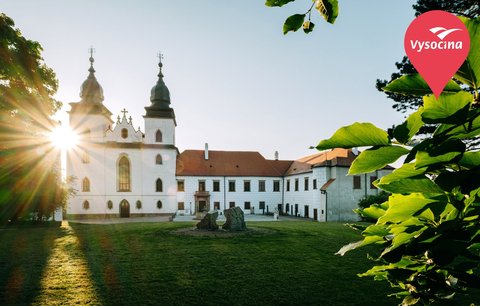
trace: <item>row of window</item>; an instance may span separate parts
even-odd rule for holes
[[[361,176],[354,176],[353,179],[353,189],[361,189]],[[373,181],[374,183],[377,179],[377,176],[370,176],[370,189],[376,189],[376,186],[373,185]]]
[[[131,191],[130,184],[130,180],[128,179],[123,178],[123,180],[121,175],[119,178],[118,192],[129,192]],[[90,192],[90,181],[86,176],[82,181],[82,191],[85,192]],[[155,188],[156,192],[163,192],[163,181],[159,178],[158,177],[155,184]]]
[[[251,202],[247,201],[245,202],[244,203],[244,209],[249,209],[249,210],[253,208],[251,204]],[[184,202],[178,202],[178,210],[183,210],[185,209],[185,205]],[[264,210],[266,206],[265,205],[265,201],[260,201],[259,204],[259,208],[260,210]],[[220,202],[214,202],[213,205],[214,210],[220,210]],[[236,204],[234,201],[230,201],[232,202],[229,202],[229,208],[232,208],[236,206]]]
[[[84,210],[88,210],[90,208],[90,204],[88,200],[85,200],[82,206]],[[109,210],[113,209],[113,203],[110,199],[108,202],[107,200],[107,207]],[[142,207],[142,202],[139,200],[137,200],[135,206],[137,209],[141,209]],[[157,203],[157,207],[158,209],[162,209],[163,205],[162,201],[158,200]],[[125,201],[123,199],[121,203]]]
[[[305,177],[304,180],[304,190],[307,191],[309,190],[309,177]],[[294,181],[294,191],[299,191],[299,180],[297,177]],[[313,179],[312,184],[312,189],[317,189],[317,179]],[[286,182],[286,191],[290,191],[290,179],[287,179]]]
[[[81,159],[82,163],[86,164],[90,163],[90,157],[87,151],[83,151]],[[155,157],[155,164],[160,165],[164,164],[163,163],[163,159],[161,154],[157,154]]]
[[[228,192],[236,192],[236,180],[228,180]],[[243,180],[243,192],[251,192],[251,180]],[[258,180],[258,192],[266,192],[266,180]],[[185,184],[184,180],[177,180],[177,191],[181,192],[185,191]],[[206,180],[198,180],[198,191],[206,191]],[[220,180],[213,180],[213,192],[220,192]],[[276,179],[273,183],[272,188],[274,192],[280,192],[280,181]]]

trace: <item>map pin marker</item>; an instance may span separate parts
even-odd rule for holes
[[[470,46],[470,39],[468,31],[466,27],[458,17],[450,13],[438,10],[433,10],[420,15],[414,20],[411,23],[407,29],[404,40],[404,47],[407,55],[413,65],[429,86],[436,98],[438,98],[448,82],[453,76],[464,62],[469,52]]]

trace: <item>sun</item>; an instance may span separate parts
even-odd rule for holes
[[[52,130],[49,136],[51,142],[54,147],[64,150],[67,150],[72,148],[77,144],[78,136],[78,135],[67,126],[60,125],[53,130]]]

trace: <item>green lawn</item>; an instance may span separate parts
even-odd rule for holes
[[[353,252],[344,257],[334,256],[335,252],[344,244],[359,238],[358,234],[341,224],[305,222],[249,222],[246,226],[269,229],[261,234],[244,234],[233,237],[201,237],[172,234],[177,228],[192,227],[194,223],[133,223],[117,225],[88,225],[72,224],[58,228],[0,229],[0,305],[24,305],[28,304],[59,305],[71,304],[138,305],[289,305],[295,304],[318,305],[396,305],[399,301],[393,298],[385,298],[389,288],[386,284],[363,278],[358,278],[355,274],[367,270],[371,264],[366,259],[366,251]]]

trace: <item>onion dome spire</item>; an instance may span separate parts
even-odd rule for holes
[[[158,68],[159,66],[158,80],[155,86],[152,87],[150,100],[151,100],[153,106],[158,109],[170,109],[169,104],[170,106],[170,94],[168,89],[163,79],[164,76],[162,72],[163,63],[162,62],[163,56],[160,52],[158,56],[159,60]]]
[[[170,118],[175,120],[175,116],[173,108],[170,107],[170,94],[168,89],[164,82],[163,78],[164,76],[162,70],[163,64],[162,62],[163,56],[160,52],[158,55],[159,61],[158,68],[159,66],[158,80],[155,86],[151,89],[151,93],[150,100],[152,105],[145,107],[146,113],[145,117],[150,118]]]
[[[80,90],[80,96],[83,102],[102,103],[104,99],[103,93],[103,89],[96,79],[95,74],[95,70],[93,67],[94,60],[93,55],[94,49],[90,47],[90,57],[89,59],[90,63],[89,74],[87,78],[83,83]]]

